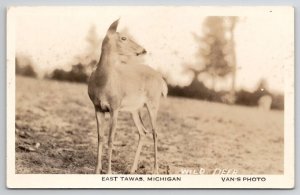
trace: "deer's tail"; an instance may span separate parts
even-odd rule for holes
[[[168,92],[168,88],[167,84],[165,80],[162,80],[162,95],[163,97],[167,97]]]

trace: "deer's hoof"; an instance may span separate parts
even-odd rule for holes
[[[97,169],[95,172],[95,174],[101,174],[102,172],[102,170],[101,169]]]
[[[158,172],[158,168],[155,168],[153,172],[154,175],[158,175],[159,173]]]

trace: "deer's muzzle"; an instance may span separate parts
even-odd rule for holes
[[[138,56],[144,54],[148,53],[147,52],[144,48],[143,51],[135,54]]]

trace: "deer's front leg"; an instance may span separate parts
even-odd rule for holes
[[[101,164],[102,151],[104,139],[104,132],[103,128],[105,119],[104,118],[104,113],[100,112],[99,113],[96,109],[95,111],[96,118],[97,124],[98,139],[97,158],[97,162],[96,171],[95,169],[96,174],[100,174],[100,173],[102,170],[102,162]]]
[[[108,151],[109,149],[108,153],[109,157],[108,158],[108,170],[107,174],[111,174],[111,161],[112,155],[113,143],[115,132],[115,131],[117,124],[118,111],[112,111],[110,112],[111,116],[110,123],[110,128],[108,142]]]

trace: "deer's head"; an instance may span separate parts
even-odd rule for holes
[[[110,49],[114,52],[116,52],[121,55],[130,56],[134,55],[137,56],[144,54],[146,54],[146,50],[138,44],[136,43],[127,36],[116,31],[118,26],[119,19],[117,20],[111,24],[103,41],[102,46],[102,50],[105,49]]]

